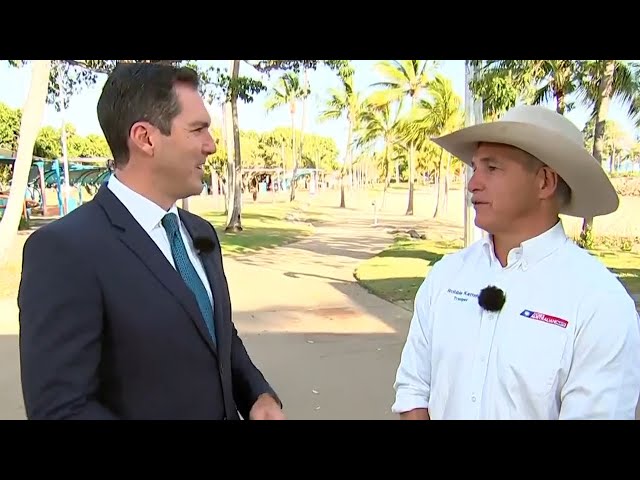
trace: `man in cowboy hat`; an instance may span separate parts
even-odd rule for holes
[[[619,202],[615,190],[597,161],[586,151],[580,131],[567,119],[546,107],[518,106],[506,113],[500,121],[472,126],[433,140],[472,167],[474,172],[468,187],[476,213],[476,225],[490,235],[465,249],[446,256],[436,263],[416,294],[414,312],[395,381],[396,398],[392,410],[407,419],[633,419],[640,391],[640,320],[633,301],[616,277],[597,260],[566,237],[559,214],[590,218],[616,211]]]

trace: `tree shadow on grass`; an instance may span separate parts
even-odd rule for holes
[[[429,242],[429,244],[423,244],[419,241],[412,242],[411,240],[399,240],[395,245],[379,253],[377,257],[408,258],[412,258],[424,260],[428,262],[432,265],[441,259],[447,253],[457,251],[460,247],[459,242],[455,241],[443,241]]]

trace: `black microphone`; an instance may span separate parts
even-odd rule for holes
[[[504,292],[497,287],[493,286],[488,286],[480,291],[478,298],[478,303],[481,308],[488,311],[495,312],[499,312],[503,307],[506,301],[506,296]]]
[[[214,242],[208,237],[195,237],[193,240],[194,247],[201,253],[209,253],[213,251],[215,247]]]

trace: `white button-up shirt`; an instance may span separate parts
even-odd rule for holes
[[[634,419],[640,390],[640,320],[633,301],[616,277],[598,260],[569,240],[560,221],[555,227],[509,252],[507,266],[503,268],[495,256],[490,238],[480,240],[467,248],[444,257],[434,266],[417,292],[413,316],[394,385],[397,396],[391,410],[397,413],[428,407],[431,419]],[[484,311],[478,304],[478,293],[489,284],[505,291],[507,301],[499,313]]]
[[[174,204],[168,212],[155,203],[123,184],[115,175],[110,175],[107,185],[112,192],[123,204],[142,228],[151,238],[171,265],[176,268],[167,234],[161,222],[166,213],[172,213],[177,216],[181,235],[190,260],[204,285],[210,300],[213,304],[212,291],[205,271],[197,251],[194,247],[192,240],[181,221],[177,207]]]

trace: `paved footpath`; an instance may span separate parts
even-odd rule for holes
[[[368,293],[355,282],[352,272],[358,263],[383,249],[392,240],[384,226],[372,227],[369,221],[351,219],[348,225],[319,227],[313,237],[278,249],[251,256],[225,260],[237,326],[251,354],[283,397],[288,417],[294,419],[390,419],[396,417],[389,411],[393,400],[392,384],[409,323],[411,312]]]

